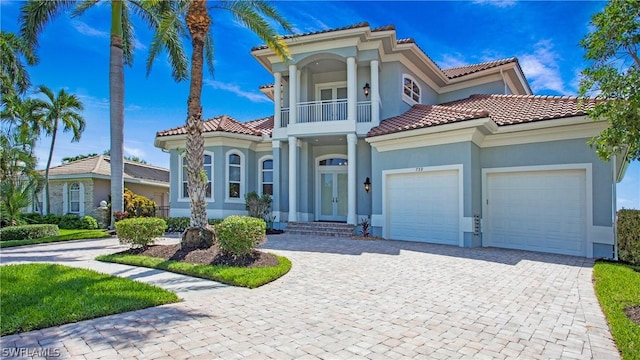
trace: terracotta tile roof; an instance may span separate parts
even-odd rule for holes
[[[254,130],[259,132],[264,135],[271,136],[273,130],[274,124],[274,116],[264,118],[251,121],[244,123],[244,125]]]
[[[585,115],[585,110],[593,108],[596,102],[594,99],[589,99],[582,103],[575,97],[542,96],[524,95],[473,95],[465,99],[438,105],[415,105],[406,112],[398,116],[383,120],[379,125],[371,129],[367,136],[370,137],[435,126],[485,117],[489,117],[499,126],[505,126],[524,123]]]
[[[58,176],[89,175],[100,175],[110,177],[110,157],[106,155],[100,155],[75,161],[50,168],[49,176],[54,178]],[[124,177],[125,181],[128,179],[148,180],[169,184],[169,169],[139,163],[126,160],[124,162]]]
[[[509,63],[518,63],[517,58],[514,57],[492,61],[476,64],[467,65],[463,66],[445,69],[442,70],[445,75],[450,79],[452,79],[484,70],[492,68],[503,65]]]
[[[262,132],[249,127],[226,115],[222,115],[208,120],[203,121],[203,133],[214,132],[223,132],[248,135],[261,136]],[[185,125],[167,130],[157,132],[156,136],[158,137],[176,135],[183,135],[187,133],[188,132]]]

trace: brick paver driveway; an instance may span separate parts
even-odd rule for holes
[[[204,359],[263,358],[383,359],[418,358],[440,359],[445,358],[520,358],[615,359],[619,357],[592,288],[592,261],[582,258],[497,249],[471,249],[415,243],[303,237],[280,235],[270,237],[265,249],[287,256],[294,263],[291,272],[275,282],[253,290],[226,286],[213,282],[150,270],[92,261],[94,255],[121,250],[116,239],[84,241],[2,249],[2,262],[46,261],[90,268],[159,285],[177,292],[185,301],[178,303],[1,338],[4,357],[7,348],[56,349],[66,358],[200,358]]]

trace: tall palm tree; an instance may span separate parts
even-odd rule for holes
[[[24,94],[30,86],[30,79],[24,63],[22,59],[25,59],[27,65],[35,65],[38,60],[28,43],[16,34],[2,30],[0,33],[0,52],[1,56],[0,61],[1,73],[0,77],[1,83],[0,94],[2,98],[2,104],[5,104],[4,99],[12,93]]]
[[[192,49],[191,64],[191,80],[189,93],[186,125],[187,131],[186,151],[187,167],[187,184],[190,200],[190,229],[186,230],[184,238],[202,237],[202,231],[207,228],[207,221],[205,195],[206,178],[203,161],[204,155],[204,140],[203,135],[201,95],[202,89],[204,50],[212,50],[209,32],[211,21],[206,0],[193,0],[189,3],[185,21],[191,38]],[[242,23],[256,34],[284,60],[290,57],[287,45],[267,20],[272,19],[286,31],[291,31],[292,27],[285,19],[281,17],[272,5],[265,1],[257,0],[253,1],[225,0],[216,2],[210,9],[219,9],[229,11],[235,19]]]
[[[34,147],[45,126],[43,112],[43,110],[46,105],[42,100],[34,98],[24,98],[20,96],[15,92],[11,92],[3,97],[3,106],[0,112],[0,119],[2,126],[2,131],[3,135],[14,137],[16,142],[28,156],[33,156]]]
[[[76,95],[68,94],[63,88],[58,92],[57,97],[50,89],[43,85],[39,85],[38,91],[45,95],[47,99],[44,111],[45,122],[46,126],[45,130],[51,137],[51,143],[47,163],[45,170],[45,211],[47,215],[50,211],[49,181],[49,172],[60,122],[62,126],[63,132],[72,132],[72,142],[77,142],[79,141],[86,124],[84,119],[79,112],[84,109],[83,105]]]
[[[123,211],[123,204],[124,184],[123,180],[124,164],[123,158],[124,126],[124,65],[131,65],[133,61],[134,42],[133,25],[129,16],[132,11],[149,26],[152,31],[157,31],[159,25],[168,12],[173,11],[176,7],[172,1],[152,0],[112,0],[110,19],[111,28],[109,77],[110,99],[111,198],[113,211]],[[72,16],[80,16],[88,9],[98,4],[101,0],[83,0],[78,2],[69,0],[30,0],[22,6],[20,18],[22,35],[30,44],[37,45],[37,35],[43,31],[45,25],[61,12],[72,10]],[[173,77],[178,81],[186,80],[187,72],[187,61],[180,43],[180,33],[173,28],[165,27],[162,33],[153,34],[156,48],[167,50],[173,73]],[[150,65],[158,52],[150,52],[147,66],[150,71]]]

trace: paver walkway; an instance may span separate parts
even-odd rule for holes
[[[290,273],[270,284],[250,290],[153,270],[93,261],[94,256],[124,249],[113,239],[71,242],[2,249],[1,263],[44,261],[94,269],[158,285],[177,292],[183,302],[0,338],[4,358],[10,349],[48,349],[62,358],[229,359],[389,359],[412,358],[436,359],[457,358],[489,359],[512,358],[537,359],[619,359],[618,354],[593,290],[591,281],[593,261],[582,258],[498,249],[472,249],[416,243],[285,236],[271,236],[263,248],[287,257],[294,263]]]

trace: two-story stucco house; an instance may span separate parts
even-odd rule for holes
[[[624,161],[602,162],[585,142],[607,125],[589,120],[583,111],[594,102],[581,103],[574,97],[534,96],[516,58],[442,70],[410,39],[397,39],[394,26],[371,28],[366,22],[343,28],[310,33],[287,39],[293,59],[283,63],[268,47],[255,47],[250,54],[273,75],[274,83],[260,89],[274,101],[274,116],[242,123],[226,115],[205,121],[205,168],[209,181],[206,200],[209,218],[244,213],[244,195],[251,191],[273,194],[273,213],[281,223],[331,221],[357,225],[365,216],[370,219],[374,234],[388,239],[430,242],[468,247],[487,246],[530,250],[590,257],[611,257],[614,249],[613,214],[615,207],[615,182],[621,173]],[[179,127],[158,132],[154,145],[170,152],[171,186],[171,216],[189,216],[184,155],[186,128]]]

